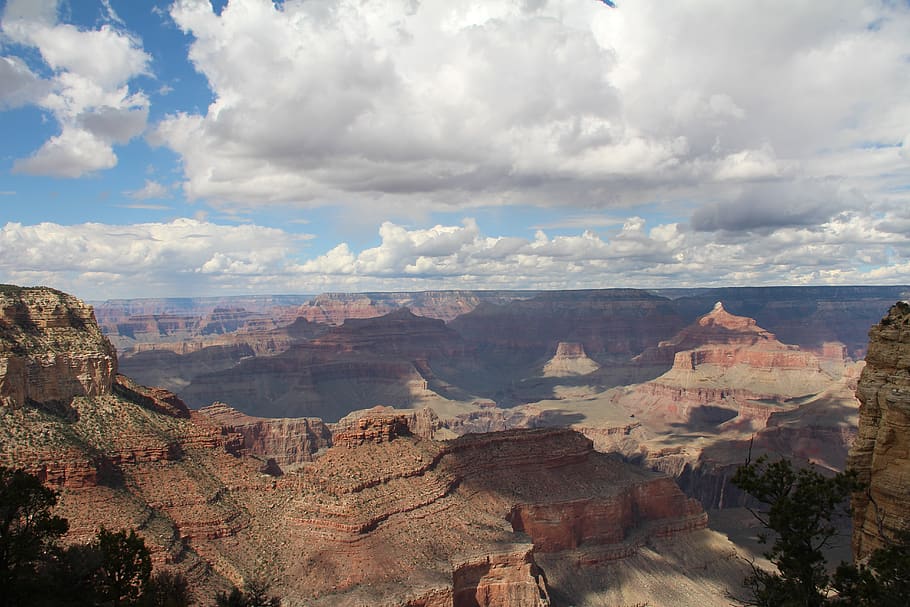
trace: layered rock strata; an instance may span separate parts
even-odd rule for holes
[[[866,490],[853,496],[853,549],[855,558],[863,558],[876,549],[898,540],[901,533],[910,532],[910,428],[910,304],[898,301],[877,325],[870,330],[866,364],[859,381],[856,394],[860,402],[858,435],[851,451],[848,466],[858,472],[860,481],[867,484]]]
[[[406,428],[404,416],[361,417],[355,430],[336,435],[336,445],[310,466],[300,480],[315,485],[323,497],[319,502],[299,501],[290,515],[306,533],[317,533],[331,541],[333,557],[357,564],[353,570],[370,571],[370,564],[360,562],[363,553],[381,554],[386,565],[401,575],[408,574],[413,589],[428,585],[409,605],[436,605],[435,598],[457,605],[536,605],[545,603],[547,588],[536,571],[533,555],[585,548],[587,564],[622,559],[633,553],[646,538],[673,537],[706,527],[706,516],[697,503],[686,498],[670,479],[623,464],[618,458],[596,453],[590,440],[568,429],[523,430],[464,436],[444,443],[415,439]],[[443,586],[413,569],[414,563],[398,554],[406,539],[412,551],[441,550],[449,562]],[[481,544],[504,545],[526,536],[532,545],[518,549],[524,557],[515,560],[516,548],[498,552],[496,558],[476,556]],[[353,591],[364,579],[355,575],[339,582],[334,596],[313,604],[342,604],[345,589]]]
[[[406,307],[419,316],[449,321],[472,310],[482,303],[502,304],[532,297],[536,293],[527,291],[423,291],[417,292],[350,293],[327,293],[319,295],[298,309],[298,315],[313,322],[340,325],[349,319],[379,317],[400,308]]]
[[[559,342],[554,355],[543,367],[543,377],[565,377],[588,374],[597,370],[600,366],[586,355],[582,344],[570,342]]]
[[[775,408],[760,405],[757,401],[783,402],[794,397],[817,393],[828,387],[834,378],[823,371],[817,357],[794,346],[781,343],[774,335],[758,326],[756,320],[729,314],[718,301],[712,310],[675,336],[642,353],[638,359],[650,361],[673,360],[673,365],[670,371],[634,390],[641,400],[656,403],[664,403],[668,410],[676,410],[678,415],[688,415],[697,408],[712,405],[733,410],[727,419],[737,415],[757,418],[762,427]]]
[[[436,402],[463,400],[468,395],[435,376],[435,361],[450,363],[463,357],[466,349],[459,337],[440,320],[419,317],[404,308],[377,318],[347,320],[342,326],[330,328],[325,334],[294,346],[287,351],[273,357],[260,357],[243,360],[235,367],[198,376],[179,392],[192,406],[205,406],[229,393],[233,405],[248,413],[276,417],[314,416],[333,423],[352,411],[380,404],[417,408]]]
[[[249,454],[274,461],[281,469],[286,471],[304,463],[312,461],[319,450],[327,448],[332,445],[332,432],[319,418],[260,418],[246,415],[223,403],[213,403],[212,405],[199,409],[198,414],[207,417],[229,434],[236,433],[243,438],[243,449]]]
[[[46,404],[65,403],[76,396],[101,396],[109,393],[117,367],[116,353],[95,322],[93,309],[77,299],[61,292],[43,288],[28,288],[0,285],[0,404],[15,407],[31,402]]]

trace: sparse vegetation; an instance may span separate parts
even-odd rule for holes
[[[179,574],[162,571],[153,576],[149,550],[134,530],[113,532],[102,528],[91,543],[61,548],[57,542],[68,529],[68,521],[49,512],[57,501],[57,494],[41,484],[38,478],[20,469],[11,469],[0,466],[0,595],[4,607],[32,606],[41,607],[186,607],[194,602],[185,577]]]
[[[861,607],[905,605],[910,588],[910,543],[905,540],[874,553],[867,564],[854,565],[842,562],[834,574],[830,574],[823,551],[839,533],[836,519],[849,513],[848,499],[851,493],[863,488],[852,471],[825,476],[812,467],[796,469],[786,458],[771,463],[763,456],[740,467],[731,481],[765,506],[759,509],[749,509],[768,532],[758,535],[761,543],[771,542],[771,548],[763,555],[776,567],[776,571],[767,571],[753,564],[753,573],[743,581],[751,596],[741,604],[762,607],[818,607],[840,605]]]
[[[231,593],[219,593],[216,597],[216,603],[218,607],[280,607],[281,603],[280,598],[268,595],[269,585],[265,582],[261,580],[251,580],[246,583],[242,591],[236,587],[232,588]]]

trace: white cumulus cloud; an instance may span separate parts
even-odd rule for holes
[[[144,131],[147,122],[149,101],[143,92],[130,92],[128,82],[136,76],[149,73],[149,55],[143,51],[141,41],[119,28],[105,23],[94,31],[56,22],[56,2],[37,2],[31,7],[27,2],[17,1],[8,3],[3,15],[2,34],[16,44],[36,49],[52,74],[48,79],[37,78],[21,61],[14,58],[0,58],[0,74],[12,72],[16,79],[0,86],[0,101],[12,105],[35,104],[51,113],[60,126],[62,132],[47,141],[28,158],[20,159],[14,164],[14,172],[72,178],[114,167],[118,161],[112,145],[125,143]]]
[[[167,187],[157,181],[146,179],[143,187],[137,190],[123,192],[129,197],[136,200],[143,200],[167,198],[171,195]]]
[[[795,184],[836,175],[875,194],[895,191],[887,175],[909,176],[898,154],[878,159],[874,177],[865,168],[876,151],[863,142],[901,140],[910,117],[910,10],[901,4],[854,0],[832,6],[822,3],[734,3],[704,0],[681,3],[628,1],[614,11],[589,0],[520,3],[503,0],[405,0],[324,2],[231,0],[218,15],[207,0],[177,0],[169,12],[178,26],[193,38],[188,58],[208,80],[215,99],[204,112],[175,113],[157,125],[154,141],[174,149],[182,160],[189,197],[242,204],[282,201],[315,206],[343,200],[350,205],[435,208],[474,205],[529,204],[591,208],[655,200],[705,200],[712,204],[737,197],[736,184],[773,180]]]
[[[846,210],[816,225],[755,232],[749,239],[691,230],[674,222],[649,226],[645,219],[633,215],[617,228],[551,236],[542,230],[526,238],[486,235],[476,221],[466,218],[461,224],[412,228],[387,222],[379,227],[380,244],[357,251],[347,243],[334,244],[321,254],[311,252],[312,238],[254,224],[229,226],[191,219],[133,225],[85,224],[66,226],[53,223],[30,225],[8,223],[0,229],[0,282],[51,285],[90,299],[159,295],[270,292],[297,292],[487,288],[572,289],[580,288],[811,284],[907,283],[910,279],[910,239],[906,230],[897,230],[908,216],[889,212],[877,220]]]

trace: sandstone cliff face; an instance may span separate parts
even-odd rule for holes
[[[262,458],[274,460],[281,470],[288,471],[301,464],[312,461],[319,450],[331,447],[332,435],[330,430],[319,418],[259,418],[246,415],[223,403],[215,403],[199,410],[199,414],[209,418],[222,428],[223,433],[238,434],[242,437],[244,450],[248,453]]]
[[[910,303],[900,302],[893,306],[882,320],[870,330],[866,364],[859,381],[856,394],[860,402],[858,435],[851,452],[848,465],[859,473],[859,478],[868,485],[867,490],[853,496],[853,519],[854,525],[853,546],[855,558],[863,558],[887,542],[895,540],[900,532],[910,531],[910,505],[907,498],[910,493],[910,399]]]
[[[117,367],[116,353],[110,343],[103,335],[95,322],[92,308],[73,297],[50,289],[0,286],[0,404],[7,406],[21,406],[30,401],[41,403],[66,403],[76,396],[99,396],[109,393]]]

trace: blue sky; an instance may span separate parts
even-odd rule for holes
[[[814,284],[906,284],[910,277],[910,13],[906,3],[872,1],[739,3],[719,0],[617,2],[616,9],[594,0],[284,0],[59,0],[5,0],[0,12],[0,282],[49,285],[89,298],[454,288],[567,288]]]

